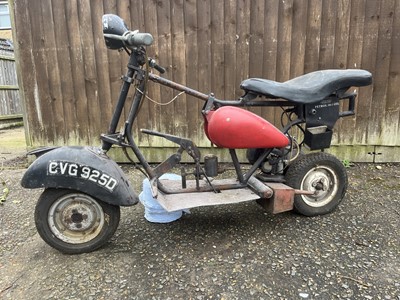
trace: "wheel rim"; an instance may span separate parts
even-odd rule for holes
[[[48,216],[48,223],[53,234],[62,241],[72,244],[80,244],[91,241],[93,239],[100,233],[104,225],[104,216],[103,209],[96,200],[87,195],[75,193],[66,195],[58,199],[50,208]]]
[[[304,190],[314,192],[314,195],[302,195],[302,199],[310,206],[315,207],[321,207],[327,204],[332,201],[337,193],[338,189],[338,177],[336,173],[332,168],[325,166],[317,166],[308,171],[306,175],[303,178],[300,189]]]

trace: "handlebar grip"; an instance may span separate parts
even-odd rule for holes
[[[142,46],[150,46],[153,42],[153,36],[149,33],[131,33],[127,36],[126,43],[131,46],[137,46],[135,47]]]
[[[164,74],[166,71],[167,70],[163,67],[156,64],[154,67],[159,73]]]
[[[150,67],[151,67],[155,69],[160,73],[162,74],[166,72],[166,69],[163,67],[157,64],[155,60],[151,58],[149,58],[149,62],[148,60]]]

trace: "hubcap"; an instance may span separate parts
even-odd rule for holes
[[[303,200],[310,206],[315,207],[321,207],[329,203],[335,196],[338,190],[338,178],[334,170],[329,167],[325,166],[318,166],[311,169],[307,173],[303,178],[300,189],[314,192],[314,195],[302,195]]]
[[[50,208],[48,216],[48,223],[53,234],[62,241],[73,244],[79,244],[87,242],[95,238],[100,232],[104,225],[104,217],[102,207],[94,199],[87,195],[75,193],[66,195],[58,199]]]

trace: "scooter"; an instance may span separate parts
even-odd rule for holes
[[[31,151],[37,158],[30,166],[22,178],[21,185],[29,189],[44,188],[35,208],[35,224],[40,235],[46,243],[64,253],[75,254],[93,251],[104,245],[115,234],[120,218],[120,206],[130,206],[138,203],[138,197],[120,166],[106,155],[112,146],[121,147],[130,161],[140,166],[150,182],[152,195],[167,212],[202,206],[227,204],[255,200],[273,214],[293,210],[305,216],[323,215],[332,212],[344,198],[348,183],[346,170],[342,162],[335,157],[322,151],[330,147],[334,125],[339,118],[354,115],[356,93],[348,92],[350,88],[371,85],[372,77],[368,71],[356,69],[348,70],[325,70],[309,73],[282,83],[258,78],[247,79],[242,82],[243,96],[236,100],[219,100],[212,93],[208,95],[153,74],[151,68],[163,74],[166,70],[157,64],[155,60],[147,57],[146,46],[153,44],[152,34],[130,31],[120,17],[109,14],[102,17],[105,45],[110,49],[125,50],[130,56],[118,101],[107,133],[101,135],[102,147],[47,147]],[[186,138],[142,128],[142,133],[167,139],[177,145],[178,150],[154,168],[150,165],[135,142],[132,132],[133,124],[145,99],[145,88],[148,80],[190,95],[204,102],[202,110],[205,134],[214,145],[228,150],[236,173],[235,178],[219,179],[220,171],[217,155],[205,155],[203,160],[200,151],[193,141]],[[244,108],[251,107],[282,107],[282,129],[280,130],[266,120]],[[116,131],[131,85],[136,88],[128,115],[121,131]],[[245,170],[238,157],[236,149],[247,149],[246,155],[249,162]],[[180,180],[160,179],[162,175],[181,168]],[[189,166],[181,164],[183,154],[193,161]],[[291,134],[291,128],[301,133],[302,141]],[[317,150],[304,154],[302,150],[305,146],[310,150]],[[136,156],[136,163],[130,156],[128,149]]]

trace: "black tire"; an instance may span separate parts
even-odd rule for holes
[[[77,254],[90,252],[95,250],[104,245],[114,234],[118,226],[120,218],[120,208],[100,201],[88,195],[74,190],[64,189],[46,189],[40,197],[37,203],[35,211],[35,222],[37,230],[44,241],[52,247],[66,254]]]
[[[347,173],[342,163],[335,156],[322,152],[303,155],[290,164],[285,177],[287,185],[295,189],[311,191],[315,192],[315,195],[296,195],[294,201],[294,209],[299,213],[306,216],[313,216],[326,214],[331,212],[340,204],[344,197],[347,189],[348,182]]]

